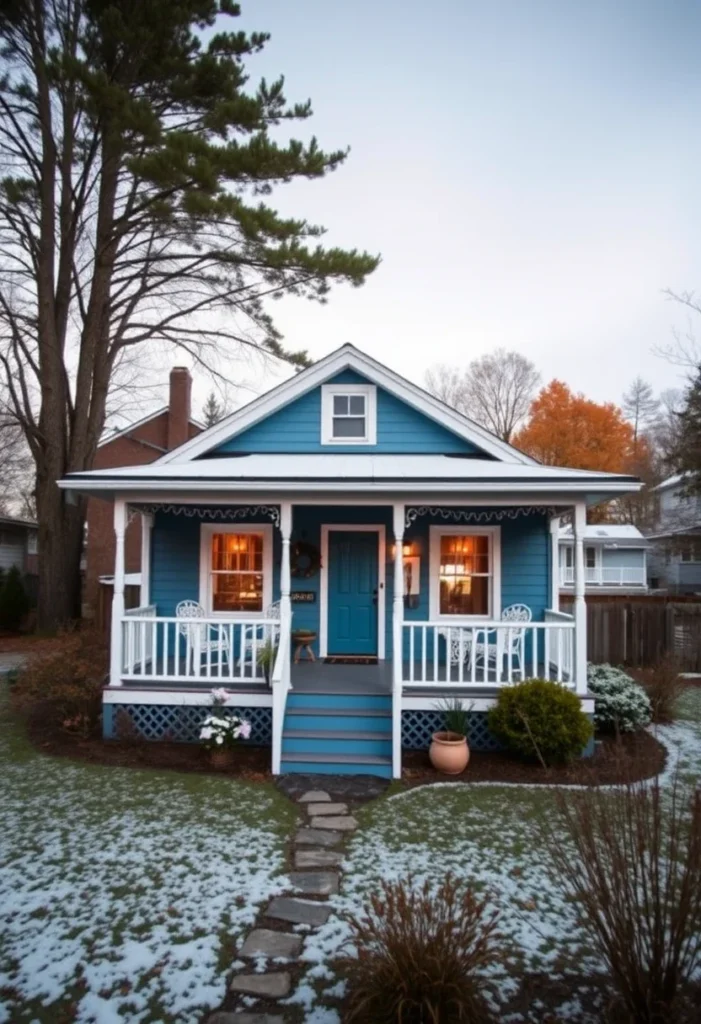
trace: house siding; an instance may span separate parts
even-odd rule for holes
[[[209,452],[208,456],[235,453],[339,453],[346,454],[375,452],[379,454],[482,454],[477,448],[383,389],[377,387],[377,443],[373,445],[321,445],[321,387],[317,387],[248,429]],[[328,384],[362,384],[370,382],[354,371],[345,371],[329,379]]]
[[[602,568],[643,568],[645,565],[645,551],[642,549],[608,549],[604,548],[602,552]]]
[[[549,605],[549,533],[547,519],[543,514],[501,521],[501,558],[502,608],[514,603],[523,603],[531,607],[534,621],[542,621],[544,612]],[[200,520],[159,512],[155,517],[152,539],[151,598],[161,616],[173,616],[178,603],[185,599],[200,600],[199,583]],[[355,526],[376,524],[385,526],[386,549],[385,632],[387,659],[392,655],[393,558],[392,513],[391,507],[296,506],[293,512],[292,542],[303,541],[320,548],[322,524]],[[405,534],[404,540],[413,544],[413,553],[421,557],[420,592],[417,607],[404,609],[405,621],[426,621],[429,617],[429,526],[447,522],[439,516],[426,516],[414,522]],[[293,629],[306,628],[318,632],[320,623],[320,577],[319,573],[310,578],[292,577],[292,591],[314,592],[314,603],[293,603]],[[273,529],[274,546],[273,597],[279,599],[279,570],[281,551],[279,530]],[[248,519],[244,522],[271,522],[267,520]],[[318,654],[318,639],[313,648]]]

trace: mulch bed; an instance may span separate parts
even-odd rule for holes
[[[51,756],[65,757],[89,763],[123,767],[161,769],[229,776],[248,781],[258,782],[271,780],[269,748],[241,745],[237,751],[236,763],[232,768],[216,769],[210,764],[207,751],[197,743],[136,740],[132,739],[104,741],[100,736],[83,739],[56,729],[39,712],[29,718],[27,722],[28,736],[37,750]]]
[[[521,760],[508,753],[472,751],[467,769],[460,776],[447,776],[435,770],[430,762],[427,751],[405,751],[403,755],[402,783],[409,787],[449,781],[472,783],[478,782],[515,783],[534,785],[572,784],[585,785],[613,784],[650,778],[663,770],[666,759],[666,750],[656,738],[646,731],[618,738],[606,737],[597,742],[593,757],[576,760],[568,765],[554,766],[546,770],[538,763]]]

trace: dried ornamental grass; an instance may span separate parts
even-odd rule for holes
[[[643,686],[651,706],[652,721],[657,724],[667,724],[675,720],[677,703],[685,688],[685,683],[680,674],[677,661],[671,656],[666,656],[651,668],[638,670],[634,673],[636,680]]]
[[[556,797],[558,813],[554,829],[545,835],[551,862],[567,896],[580,904],[596,949],[607,964],[630,1024],[671,1024],[694,1018],[685,1002],[690,983],[701,967],[701,791],[684,783],[677,774],[670,788],[662,791],[660,784],[630,783],[614,794],[593,788],[577,793],[561,790]],[[571,843],[562,843],[563,830]]]
[[[343,964],[348,981],[344,1021],[367,1024],[441,1024],[452,1022],[483,1024],[493,1019],[481,991],[477,972],[502,959],[501,938],[497,931],[497,912],[487,912],[487,900],[476,896],[469,887],[449,874],[437,888],[426,881],[421,889],[415,888],[410,877],[395,883],[383,882],[362,916],[348,918],[358,957],[345,957]]]

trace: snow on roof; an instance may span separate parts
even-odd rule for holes
[[[637,479],[627,476],[547,466],[441,455],[323,454],[256,454],[145,465],[71,474],[60,483],[61,487],[85,492],[170,489],[209,490],[236,490],[276,486],[288,489],[390,489],[413,485],[425,485],[431,489],[478,490],[564,490],[603,495],[637,491],[641,485]]]
[[[688,474],[686,473],[677,473],[664,480],[653,489],[658,490],[663,490],[680,484]]]
[[[626,542],[628,546],[638,541],[642,547],[646,544],[646,539],[636,526],[628,524],[589,524],[585,527],[584,536],[585,541],[598,541],[605,543]],[[559,534],[560,540],[567,541],[573,540],[573,533],[571,524],[561,528]]]

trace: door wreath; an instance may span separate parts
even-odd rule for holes
[[[291,576],[297,578],[310,578],[314,576],[318,573],[320,567],[321,561],[319,549],[314,545],[301,541],[297,541],[291,547]]]

